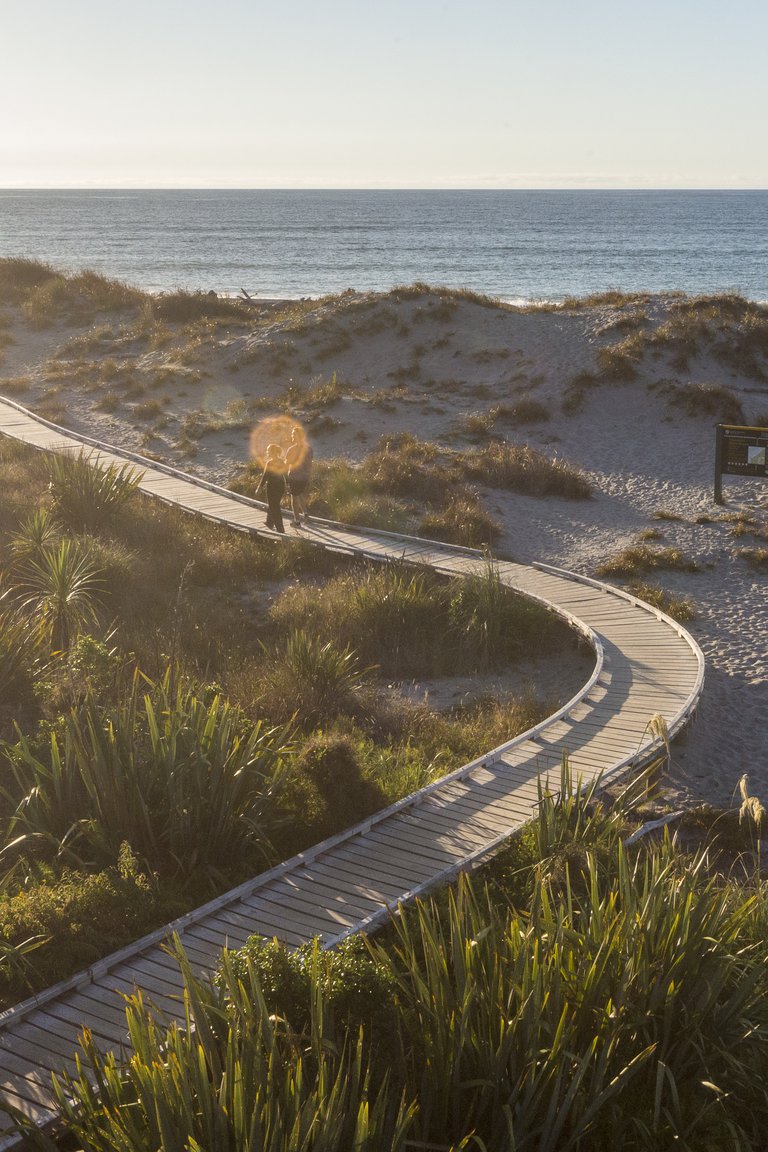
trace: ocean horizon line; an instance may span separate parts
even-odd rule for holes
[[[133,192],[285,192],[310,194],[348,192],[406,192],[423,193],[446,192],[497,193],[523,193],[544,194],[548,193],[601,192],[612,195],[624,193],[714,193],[718,194],[737,193],[768,193],[768,186],[748,185],[671,185],[667,186],[647,185],[630,186],[601,184],[597,185],[518,186],[514,187],[478,185],[287,185],[143,184],[90,184],[0,184],[0,192]]]

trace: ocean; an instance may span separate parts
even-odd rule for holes
[[[244,290],[265,298],[314,296],[346,290],[383,290],[417,281],[469,289],[515,301],[555,300],[609,289],[711,293],[736,291],[756,301],[768,301],[768,191],[712,191],[230,190],[0,190],[0,256],[35,257],[68,272],[89,268],[148,290],[211,290],[232,295]]]

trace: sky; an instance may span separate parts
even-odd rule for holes
[[[768,140],[768,4],[760,0],[456,0],[0,0],[0,187],[495,188],[768,188]]]

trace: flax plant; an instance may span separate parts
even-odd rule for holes
[[[415,1109],[393,1094],[387,1075],[372,1083],[362,1033],[339,1048],[324,1034],[322,992],[316,988],[309,1034],[300,1036],[268,1010],[254,969],[238,973],[227,963],[219,989],[195,981],[182,957],[186,986],[181,1023],[161,1029],[139,994],[128,1001],[127,1016],[132,1055],[126,1064],[114,1055],[102,1057],[91,1034],[84,1035],[77,1075],[55,1082],[63,1121],[82,1146],[96,1152],[142,1152],[151,1147],[176,1152],[230,1149],[234,1152],[404,1152]],[[48,1137],[37,1137],[38,1146],[52,1151],[56,1146]]]
[[[123,506],[137,488],[141,479],[141,472],[128,463],[119,467],[113,463],[105,465],[91,460],[88,452],[82,450],[75,456],[52,454],[49,460],[50,488],[56,513],[65,524],[76,531],[86,531],[98,529],[105,520]]]
[[[290,739],[284,729],[249,723],[240,711],[219,695],[204,700],[186,685],[171,689],[169,674],[160,685],[147,682],[136,676],[128,699],[103,712],[92,697],[66,718],[63,731],[51,733],[48,747],[41,750],[21,736],[15,745],[0,745],[0,759],[5,760],[6,802],[13,806],[5,837],[25,850],[54,853],[77,862],[108,864],[116,859],[121,843],[126,842],[154,869],[173,874],[198,870],[214,879],[248,858],[262,866],[272,858],[269,835],[276,818],[277,796]]]
[[[99,601],[103,586],[102,572],[86,546],[71,538],[64,538],[54,545],[42,548],[38,556],[30,558],[19,572],[18,589],[18,601],[22,611],[36,616],[53,650],[66,649],[83,626],[97,623],[99,616]]]

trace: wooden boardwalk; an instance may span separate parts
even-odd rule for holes
[[[41,1126],[56,1121],[50,1073],[74,1068],[73,1054],[79,1029],[88,1026],[103,1049],[118,1048],[127,1041],[122,995],[141,987],[164,1019],[179,1016],[181,981],[178,967],[162,947],[171,932],[177,933],[195,969],[210,972],[224,946],[239,947],[253,934],[275,936],[293,947],[318,935],[327,947],[348,935],[383,923],[397,906],[486,858],[535,813],[540,775],[550,773],[556,783],[563,754],[567,752],[575,778],[586,781],[644,765],[659,752],[660,741],[647,727],[654,714],[662,716],[671,738],[691,719],[703,687],[704,658],[688,632],[662,613],[607,585],[546,566],[498,562],[499,575],[507,586],[547,604],[587,638],[597,657],[592,675],[576,696],[547,721],[367,820],[284,863],[0,1016],[0,1098]],[[0,399],[0,433],[47,451],[77,452],[90,443],[94,461],[121,465],[131,458],[142,472],[141,489],[155,497],[240,530],[275,538],[264,526],[264,506],[169,468],[76,436],[36,418],[17,405]],[[480,553],[429,541],[355,529],[326,521],[313,521],[300,535],[316,546],[380,561],[407,560],[452,575],[467,575],[483,570]],[[19,1141],[11,1121],[0,1117],[0,1152]]]

